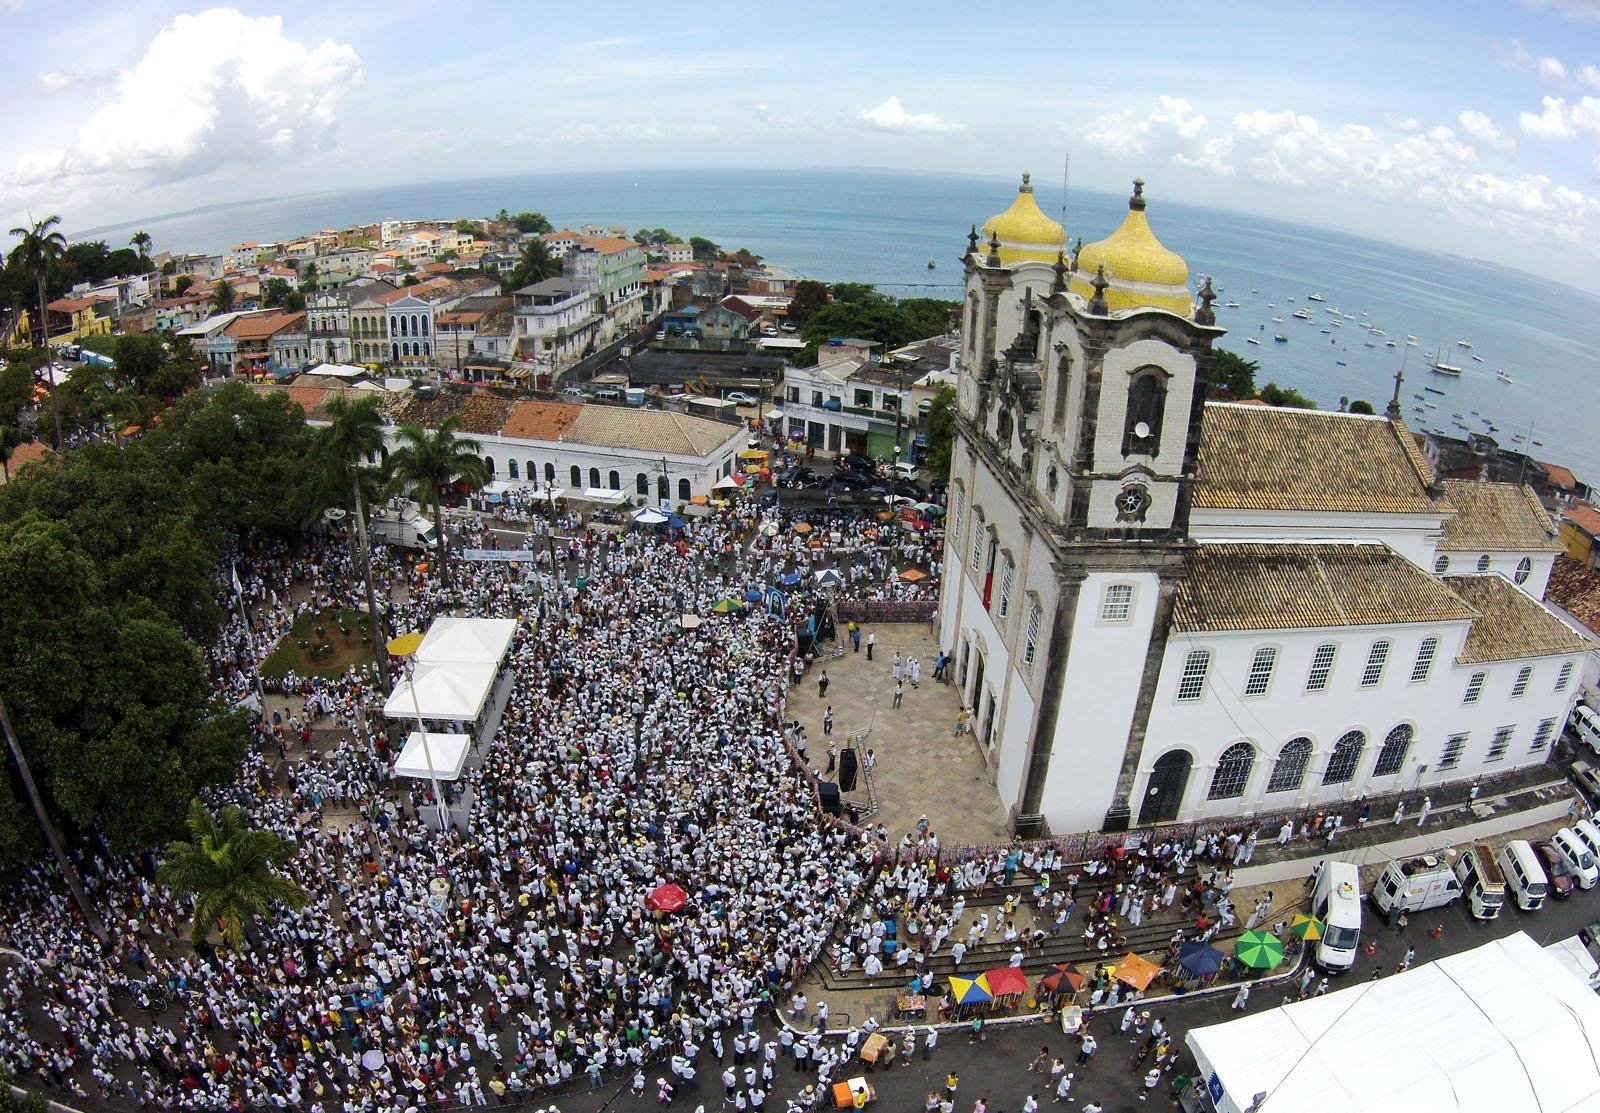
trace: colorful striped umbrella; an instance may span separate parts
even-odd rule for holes
[[[993,1001],[994,995],[984,974],[974,979],[968,979],[955,976],[951,976],[950,980],[952,997],[957,1005],[988,1003]]]
[[[1320,940],[1324,934],[1325,924],[1315,917],[1304,914],[1296,914],[1289,926],[1289,930],[1298,937],[1309,942]]]
[[[1284,947],[1282,942],[1268,931],[1255,930],[1244,933],[1235,943],[1235,956],[1244,966],[1254,969],[1272,969],[1284,960]]]

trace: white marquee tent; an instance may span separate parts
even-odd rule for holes
[[[433,622],[415,655],[417,665],[458,663],[475,664],[498,664],[504,657],[516,632],[517,622],[513,619],[492,619],[443,616]]]
[[[1255,1113],[1502,1113],[1512,1110],[1600,1113],[1600,996],[1528,937],[1521,933],[1397,974],[1189,1033],[1187,1038],[1220,1113],[1243,1113],[1262,1095]]]
[[[421,731],[413,731],[409,735],[393,770],[395,776],[437,780],[447,782],[459,780],[471,747],[471,736],[463,734],[428,732],[425,748]]]
[[[442,720],[469,723],[477,720],[494,688],[499,669],[498,662],[466,662],[432,663],[419,661],[416,665],[413,679],[401,678],[385,704],[384,713],[387,718],[414,720],[418,715],[427,720]]]

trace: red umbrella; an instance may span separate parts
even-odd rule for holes
[[[685,907],[687,900],[687,895],[683,889],[676,884],[664,883],[650,892],[645,901],[647,908],[660,912],[677,912]]]
[[[1028,989],[1028,981],[1020,968],[1008,966],[984,971],[992,992],[996,997],[1025,993]]]

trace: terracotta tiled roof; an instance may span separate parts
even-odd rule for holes
[[[1600,537],[1600,512],[1590,506],[1583,504],[1574,504],[1564,511],[1562,517],[1593,537]]]
[[[1186,559],[1187,578],[1179,589],[1174,616],[1175,628],[1186,631],[1280,630],[1458,620],[1475,618],[1475,612],[1432,577],[1385,546],[1371,543],[1267,544],[1201,543]]]
[[[1547,600],[1565,611],[1595,634],[1600,636],[1600,572],[1588,568],[1582,562],[1558,555],[1552,568],[1545,594]]]
[[[1472,624],[1466,643],[1457,659],[1461,665],[1583,652],[1588,644],[1535,600],[1502,576],[1491,574],[1443,577],[1443,582],[1480,616]]]
[[[464,399],[457,395],[447,393],[428,398],[410,395],[407,404],[393,419],[397,425],[413,424],[428,428],[435,428],[449,417],[458,412]]]
[[[1554,528],[1547,513],[1529,486],[1506,483],[1445,480],[1445,498],[1457,513],[1444,521],[1442,540],[1437,547],[1442,551],[1511,552],[1558,552],[1562,547],[1554,541]]]
[[[649,411],[602,405],[584,405],[578,418],[563,436],[562,440],[602,447],[620,448],[689,456],[704,456],[743,432],[738,426],[669,411]]]
[[[47,308],[52,311],[63,313],[76,313],[89,308],[103,301],[108,301],[112,299],[99,296],[88,296],[79,298],[60,298],[47,303]]]
[[[1566,467],[1549,463],[1539,462],[1539,466],[1544,470],[1550,482],[1555,486],[1568,489],[1576,489],[1577,481],[1573,473]]]
[[[1382,418],[1295,409],[1208,402],[1204,414],[1193,505],[1204,508],[1417,514],[1448,512],[1448,507],[1427,494],[1433,473],[1403,423]]]
[[[512,402],[486,393],[475,393],[466,398],[457,412],[462,432],[474,435],[498,434],[512,409]]]
[[[287,387],[286,392],[291,402],[299,405],[308,418],[312,418],[322,405],[333,388],[292,383]]]
[[[582,411],[583,407],[579,404],[522,400],[514,403],[500,431],[501,436],[514,438],[555,442],[560,440]]]
[[[46,462],[54,456],[53,452],[41,442],[30,441],[16,447],[6,464],[12,477],[16,477],[20,469],[24,466]],[[6,482],[5,470],[0,470],[0,484]]]
[[[241,317],[230,323],[224,330],[226,334],[240,341],[262,340],[304,321],[304,314],[265,313]]]
[[[593,250],[601,254],[612,254],[631,249],[639,249],[639,245],[631,240],[607,237],[580,238],[579,247],[583,249]]]

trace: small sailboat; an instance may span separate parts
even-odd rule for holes
[[[1469,350],[1473,348],[1473,343],[1469,340],[1463,339],[1457,341],[1457,346],[1464,348]]]
[[[927,269],[932,270],[936,269],[936,263],[934,259],[930,258],[927,264]]]
[[[1511,384],[1515,381],[1501,369],[1496,369],[1495,374],[1498,381],[1505,384]]]

